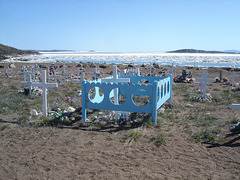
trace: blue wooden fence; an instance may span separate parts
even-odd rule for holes
[[[101,79],[96,80],[92,81],[82,81],[82,118],[85,123],[86,121],[87,111],[85,110],[90,109],[110,110],[117,111],[135,112],[142,113],[152,113],[152,121],[157,125],[157,112],[158,108],[162,106],[167,100],[171,103],[172,95],[172,76],[163,77],[157,76],[134,76],[122,75],[118,78],[130,78],[131,82],[129,83],[101,83]],[[125,101],[121,104],[117,105],[112,103],[111,99],[113,96],[113,89],[119,88],[119,97],[124,94],[125,96]],[[136,105],[133,100],[133,96],[149,96],[149,101],[145,106]],[[95,89],[95,94],[93,98],[91,98],[89,93],[92,88]],[[148,80],[149,84],[139,84],[139,80],[144,81]]]

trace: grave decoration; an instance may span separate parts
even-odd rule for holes
[[[39,83],[33,82],[32,85],[33,86],[41,87],[43,91],[43,116],[46,117],[47,117],[47,87],[58,87],[58,84],[56,83],[47,83],[46,80],[46,70],[42,70],[42,82]]]
[[[203,87],[203,93],[202,91],[203,95],[203,99],[207,98],[206,97],[206,88],[208,84],[206,83],[209,82],[215,82],[215,80],[211,79],[207,79],[208,72],[203,70],[202,77],[200,78],[196,78],[197,81],[200,81],[200,83]]]
[[[194,79],[192,77],[191,72],[185,69],[184,70],[183,68],[182,73],[181,75],[176,75],[178,76],[173,78],[175,79],[173,79],[175,83],[189,83],[193,82]]]
[[[172,96],[172,76],[165,77],[155,76],[136,76],[122,75],[116,74],[116,66],[114,72],[113,77],[109,77],[105,79],[99,79],[91,81],[82,80],[82,118],[85,123],[87,119],[87,109],[94,109],[105,110],[129,112],[148,113],[152,113],[152,121],[157,125],[157,110],[167,101],[171,102]],[[147,102],[143,105],[138,103],[138,99],[142,97],[146,97]],[[147,85],[138,83],[143,79],[148,81],[150,83]],[[90,93],[92,90],[95,91],[93,94]],[[111,99],[114,98],[114,101]]]
[[[230,129],[230,131],[234,133],[239,132],[240,132],[240,117],[237,121],[237,123],[233,125]],[[231,104],[230,107],[231,109],[238,110],[240,109],[240,104]]]
[[[49,70],[49,74],[52,75],[54,70],[56,71],[57,70],[57,66],[55,64],[51,64]]]

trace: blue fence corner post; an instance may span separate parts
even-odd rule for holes
[[[172,101],[172,89],[173,79],[172,74],[169,75],[170,79],[170,88],[169,86],[170,90],[170,96],[168,102],[171,103]]]
[[[86,122],[86,114],[87,116],[86,112],[87,114],[86,107],[86,91],[85,80],[82,80],[81,84],[82,88],[82,118],[83,122]]]
[[[152,108],[153,106],[152,113],[152,120],[155,125],[157,124],[157,96],[158,90],[157,92],[158,85],[157,81],[154,81],[153,86],[152,93],[153,91],[152,101],[153,105]]]

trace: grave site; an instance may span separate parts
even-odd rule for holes
[[[0,74],[0,168],[0,179],[240,179],[240,90],[239,86],[240,78],[240,70],[235,68],[209,68],[170,66],[162,66],[155,64],[134,66],[129,64],[119,64],[75,63],[57,63],[53,65],[49,63],[43,63],[38,65],[29,63],[14,63],[14,68],[9,68],[9,63],[1,63]]]

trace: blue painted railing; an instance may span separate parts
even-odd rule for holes
[[[129,83],[101,83],[101,79],[96,80],[92,81],[88,81],[82,80],[82,118],[85,123],[86,121],[87,109],[96,109],[105,110],[122,111],[131,112],[148,113],[152,113],[152,121],[157,125],[157,109],[163,105],[167,100],[171,102],[172,96],[172,76],[163,77],[157,76],[123,76],[123,75],[118,78],[130,78],[131,82]],[[117,105],[112,103],[111,99],[113,96],[113,89],[119,88],[119,96],[124,93],[125,97],[125,101],[121,104]],[[133,101],[133,96],[149,96],[149,101],[146,105],[142,106],[136,105]],[[95,90],[95,94],[93,98],[91,98],[89,93],[92,88],[96,89]],[[140,80],[144,81],[148,80],[149,84],[138,84]]]

